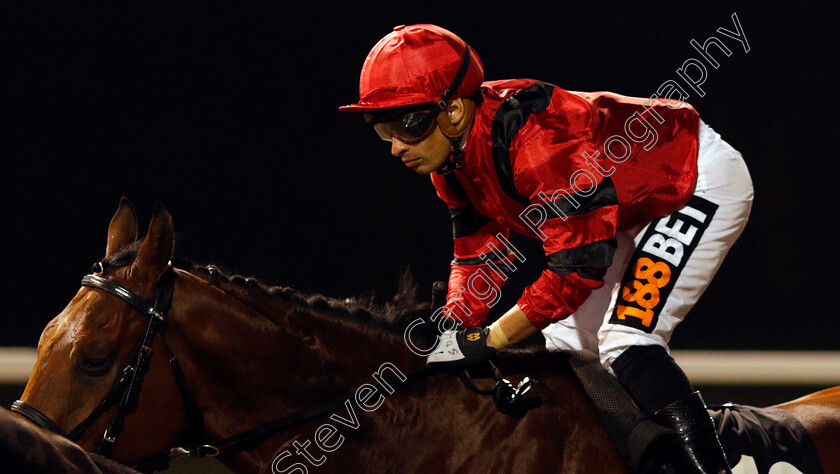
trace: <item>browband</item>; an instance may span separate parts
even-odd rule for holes
[[[132,306],[148,317],[154,317],[162,321],[164,317],[159,310],[155,308],[153,304],[135,293],[105,278],[90,274],[83,277],[81,284],[84,286],[100,289],[116,296]]]

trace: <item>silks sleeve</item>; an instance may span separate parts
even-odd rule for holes
[[[443,314],[454,319],[464,328],[483,325],[490,309],[498,302],[501,294],[500,289],[508,279],[513,255],[508,248],[508,229],[497,222],[478,212],[462,192],[458,192],[459,185],[454,173],[446,177],[434,174],[432,178],[439,195],[449,208],[454,246],[454,257],[451,263],[446,305],[443,310]]]

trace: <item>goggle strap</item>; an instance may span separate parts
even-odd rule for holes
[[[470,63],[471,55],[471,49],[469,45],[465,45],[465,51],[459,68],[449,88],[445,90],[441,98],[436,104],[440,111],[445,111],[446,106],[453,94],[457,91],[467,72]]]

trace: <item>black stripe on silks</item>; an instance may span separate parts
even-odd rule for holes
[[[501,261],[512,252],[506,247],[499,252],[492,252],[485,255],[490,258],[483,259],[479,257],[467,259],[454,258],[451,263],[461,265],[475,265],[486,264],[491,261],[503,268],[507,266]]]
[[[573,273],[577,273],[582,277],[592,280],[602,280],[607,268],[612,264],[613,255],[617,247],[616,238],[610,238],[555,252],[547,255],[548,262],[547,268],[554,273],[563,276]]]
[[[512,166],[510,160],[510,146],[520,129],[524,126],[531,114],[540,112],[549,106],[554,86],[546,83],[538,82],[513,94],[504,100],[495,115],[491,128],[492,149],[495,169],[502,188],[512,199],[524,204],[529,204],[528,200],[517,190],[514,183]]]
[[[453,264],[462,265],[477,265],[486,263],[486,261],[480,258],[476,257],[477,258],[464,259],[454,258],[452,261]]]
[[[585,214],[594,210],[610,206],[619,204],[616,190],[611,178],[607,177],[595,187],[597,188],[591,195],[584,197],[576,193],[560,196],[549,204],[547,203],[538,207],[546,213],[548,219]],[[575,201],[579,207],[575,207]],[[586,191],[587,194],[592,188]]]
[[[453,238],[457,238],[466,237],[473,234],[486,224],[492,220],[481,214],[471,205],[467,205],[459,208],[449,209],[452,226],[452,230]]]
[[[447,185],[447,186],[452,194],[459,199],[466,202],[470,202],[465,190],[460,182],[457,177],[454,171],[450,171],[442,174]]]

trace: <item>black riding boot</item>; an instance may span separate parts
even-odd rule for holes
[[[625,387],[642,410],[656,422],[677,432],[678,437],[679,450],[684,453],[685,466],[677,466],[680,474],[687,473],[700,474],[730,472],[713,423],[699,394],[694,389],[682,370],[662,346],[633,346],[620,355],[613,363],[612,367],[619,380]]]
[[[717,435],[714,423],[699,392],[694,392],[690,397],[671,403],[654,414],[653,419],[658,423],[674,430],[678,434],[677,442],[682,453],[682,459],[676,462],[682,464],[681,472],[703,474],[718,474],[723,473],[732,474]]]

